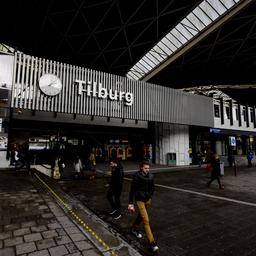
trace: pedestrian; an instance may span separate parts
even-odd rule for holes
[[[31,167],[30,169],[31,161],[31,154],[29,150],[29,146],[30,145],[27,144],[23,145],[21,150],[20,152],[16,151],[15,152],[15,162],[16,160],[15,169],[17,171],[26,168],[28,173],[31,174]]]
[[[232,153],[229,153],[228,155],[228,159],[229,167],[233,167],[234,163],[234,159],[235,161],[234,156]]]
[[[108,188],[107,195],[107,199],[112,209],[110,213],[114,218],[114,219],[118,220],[121,216],[121,209],[120,198],[122,191],[124,174],[123,170],[123,166],[115,159],[111,159],[110,161],[111,173],[111,177]]]
[[[57,155],[53,160],[52,165],[52,177],[55,179],[60,179],[62,174],[63,174],[65,166],[65,164],[63,160],[60,156]]]
[[[15,166],[16,162],[19,160],[18,155],[18,148],[16,144],[15,143],[12,147],[10,154],[10,166]]]
[[[211,176],[211,180],[207,183],[207,187],[210,187],[210,184],[216,179],[218,183],[219,187],[219,189],[223,189],[225,188],[221,185],[220,176],[221,176],[220,171],[220,160],[218,155],[216,154],[212,154],[211,158],[210,159],[210,163],[212,167]]]
[[[247,154],[248,166],[248,167],[252,167],[252,166],[253,152],[252,152],[250,148]]]
[[[196,154],[197,158],[197,162],[200,168],[202,164],[202,161],[203,157],[201,151],[200,150],[196,152],[198,153]]]
[[[79,156],[78,155],[75,159],[74,163],[75,173],[75,177],[80,178],[83,176],[82,170],[83,166],[82,168],[82,163]]]
[[[95,178],[96,174],[96,159],[95,154],[93,149],[89,157],[90,164],[92,175],[91,173],[90,180],[91,180]]]
[[[136,204],[138,208],[138,215],[134,222],[133,221],[131,232],[138,238],[142,238],[142,234],[138,230],[139,225],[143,222],[144,228],[150,247],[151,251],[155,252],[159,249],[155,241],[151,228],[149,224],[149,217],[147,211],[151,204],[151,199],[153,195],[155,187],[154,184],[154,178],[150,171],[150,167],[149,162],[143,161],[140,165],[140,170],[135,173],[132,180],[131,184],[129,200],[128,211],[132,212],[135,210],[134,205],[134,198]]]

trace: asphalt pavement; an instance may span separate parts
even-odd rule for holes
[[[210,177],[205,168],[194,167],[164,168],[155,165],[152,169],[155,177],[156,189],[152,202],[152,207],[149,212],[151,226],[160,249],[157,255],[166,256],[223,256],[238,256],[256,255],[256,246],[255,242],[256,234],[256,194],[255,190],[256,178],[256,168],[239,167],[235,177],[233,168],[225,168],[225,175],[221,179],[225,190],[219,190],[216,181],[212,183],[211,187],[207,188],[206,184]],[[121,198],[122,206],[122,218],[116,221],[108,214],[110,209],[106,197],[108,179],[107,172],[107,166],[98,166],[98,176],[93,181],[87,178],[80,180],[67,180],[61,182],[63,189],[70,195],[76,198],[88,207],[112,229],[121,234],[123,238],[143,255],[151,255],[148,249],[145,236],[140,240],[134,238],[130,233],[130,226],[136,216],[127,214],[127,208],[131,174],[136,169],[136,165],[129,168],[126,164],[125,169],[127,174]]]

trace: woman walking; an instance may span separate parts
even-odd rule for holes
[[[207,187],[210,187],[210,184],[216,179],[218,183],[219,187],[219,189],[223,189],[225,188],[221,185],[220,176],[221,176],[220,173],[220,160],[218,155],[217,154],[213,154],[210,160],[210,163],[212,167],[211,178],[211,180],[207,183]]]

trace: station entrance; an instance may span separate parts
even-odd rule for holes
[[[61,155],[67,163],[72,163],[77,155],[85,162],[89,159],[91,152],[95,153],[96,161],[99,162],[106,162],[112,158],[116,158],[121,161],[140,161],[145,158],[145,145],[152,145],[153,142],[148,140],[152,137],[147,129],[125,127],[103,126],[77,124],[63,123],[58,123],[22,120],[12,120],[12,131],[10,134],[10,145],[15,144],[21,147],[25,144],[29,146],[29,149],[33,158],[32,163],[37,164],[50,163],[56,155]]]

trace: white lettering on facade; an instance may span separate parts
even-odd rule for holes
[[[108,97],[111,100],[120,101],[124,101],[125,103],[125,105],[130,106],[133,104],[133,93],[129,92],[125,92],[111,89],[107,90],[109,89],[102,87],[102,83],[100,81],[98,84],[98,88],[97,86],[97,82],[93,82],[93,84],[92,86],[84,81],[82,80],[74,80],[76,81],[74,82],[78,84],[78,94],[81,95],[86,92],[87,96],[91,96],[101,98],[103,99]]]

